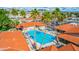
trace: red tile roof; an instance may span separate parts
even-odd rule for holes
[[[79,37],[74,36],[67,34],[62,34],[58,35],[59,38],[63,38],[65,40],[75,43],[75,44],[79,44]]]
[[[9,48],[8,48],[6,49],[2,49],[2,51],[20,51],[12,48],[13,49]]]
[[[79,51],[79,47],[76,46],[72,44],[67,44],[69,45],[66,45],[58,49],[60,51]]]
[[[65,24],[63,25],[57,26],[56,29],[64,31],[70,33],[79,33],[79,24],[77,25],[69,24]]]
[[[21,32],[19,31],[15,31],[13,32],[1,32],[0,35],[0,50],[15,50],[15,51],[17,50],[20,51],[18,50],[27,51],[29,50],[28,44],[27,44],[25,39]]]
[[[23,23],[16,26],[16,28],[20,28],[22,25],[25,29],[25,27],[36,26],[45,26],[45,24],[41,22],[26,22],[28,23]]]
[[[51,46],[47,47],[43,49],[39,50],[42,51],[57,51],[57,48],[54,46]]]
[[[39,50],[42,51],[79,51],[79,47],[72,44],[68,44],[68,45],[63,46],[60,48],[58,48],[54,46],[50,46],[46,48]]]

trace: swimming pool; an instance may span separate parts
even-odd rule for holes
[[[34,41],[37,40],[35,41],[41,44],[46,44],[52,42],[56,39],[56,37],[49,34],[47,34],[43,32],[35,30],[31,30],[27,32]]]

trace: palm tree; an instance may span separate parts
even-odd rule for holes
[[[14,23],[8,16],[9,12],[8,14],[7,10],[4,9],[0,9],[0,30],[2,31],[9,30],[9,29],[14,27]]]
[[[8,14],[6,10],[4,9],[0,9],[0,26],[3,26],[8,24],[8,22],[6,21],[10,20],[8,16],[6,15]]]
[[[31,16],[33,19],[34,20],[38,19],[37,18],[40,14],[40,13],[37,9],[33,9],[31,12]]]
[[[1,15],[0,16],[0,25],[3,26],[7,25],[8,24],[9,18],[7,16]]]
[[[57,8],[53,11],[52,15],[54,15],[54,19],[55,18],[59,21],[63,21],[63,20],[65,17],[65,15],[61,12],[59,8]]]
[[[53,12],[52,14],[56,20],[56,21],[61,22],[62,22],[65,17],[66,17],[64,13],[61,12],[59,8],[56,8]],[[58,38],[57,36],[56,38],[57,45],[60,45]],[[56,32],[56,37],[57,35],[58,37],[58,33],[57,30],[55,30]]]
[[[47,11],[44,11],[42,18],[42,21],[45,23],[50,22],[52,19],[52,15],[49,11],[45,10]]]
[[[46,9],[43,13],[42,20],[44,23],[48,23],[51,22],[52,18],[52,14],[48,11]],[[46,35],[46,31],[44,31],[44,37],[42,39],[42,43],[40,48],[42,48],[42,46],[43,46]]]
[[[9,26],[12,26],[10,27],[15,28],[20,22],[17,20],[11,20],[9,24]]]
[[[14,8],[12,9],[11,10],[11,14],[16,17],[18,14],[18,10]]]
[[[20,11],[20,15],[24,17],[25,19],[26,15],[26,11],[23,9],[21,10]]]
[[[30,12],[32,19],[33,17],[34,22],[36,22],[37,18],[40,14],[40,12],[36,9],[31,10],[31,14]],[[34,39],[36,46],[36,50],[37,48],[36,37],[35,39],[36,35],[36,32],[34,32]],[[34,23],[34,30],[36,26],[35,25]]]

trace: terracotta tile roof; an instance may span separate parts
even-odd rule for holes
[[[79,47],[78,47],[74,45],[72,45],[75,51],[79,51]]]
[[[20,50],[12,49],[14,48],[10,49],[11,48],[7,49],[3,49],[2,51],[18,51]]]
[[[51,46],[51,51],[57,51],[58,50],[57,47],[53,46]]]
[[[57,51],[57,48],[54,46],[51,46],[47,47],[43,49],[39,50],[42,51]]]
[[[79,24],[77,25],[69,24],[65,24],[63,25],[57,26],[56,29],[64,31],[70,33],[79,33]]]
[[[67,44],[69,45],[66,45],[58,49],[58,51],[79,51],[79,47],[76,46],[72,44]]]
[[[59,38],[63,38],[65,40],[75,43],[75,44],[79,44],[79,37],[74,36],[67,34],[62,34],[58,35]]]
[[[41,22],[26,22],[28,23],[23,23],[16,26],[16,28],[20,28],[22,25],[25,29],[25,27],[36,26],[34,25],[41,26],[45,26],[45,24]]]
[[[68,45],[63,46],[60,48],[58,48],[54,46],[50,46],[46,48],[39,50],[42,51],[79,51],[79,47],[76,46],[72,44],[68,44]]]
[[[29,49],[28,44],[27,44],[25,39],[21,32],[19,31],[16,31],[12,32],[1,32],[0,35],[0,50],[17,50],[28,51]]]

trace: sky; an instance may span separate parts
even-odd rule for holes
[[[17,7],[15,8],[22,9],[24,8],[26,11],[32,11],[30,10],[37,8],[35,9],[43,10],[47,10],[51,11],[55,9],[55,7]],[[59,7],[61,11],[66,12],[79,12],[79,7]],[[8,8],[9,9],[13,7],[0,7],[3,8]]]

